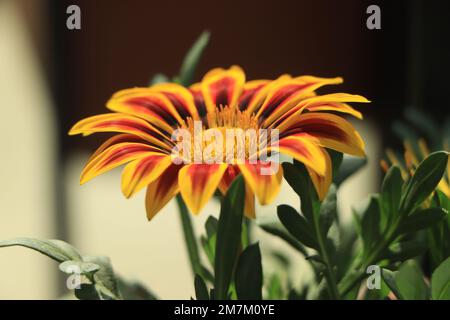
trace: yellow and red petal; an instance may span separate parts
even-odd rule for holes
[[[306,97],[310,97],[312,92],[323,85],[330,84],[337,84],[342,83],[342,78],[320,78],[309,76],[302,76],[304,77],[290,78],[286,78],[283,80],[278,82],[275,86],[271,88],[263,104],[256,114],[260,119],[261,122],[267,119],[267,121],[271,122],[278,117],[287,111],[297,103]]]
[[[132,134],[142,138],[149,142],[166,150],[170,150],[173,144],[165,134],[144,120],[133,116],[120,113],[110,113],[108,114],[102,114],[86,118],[76,123],[69,132],[69,135],[82,134],[86,136],[94,133],[103,132],[114,132]]]
[[[303,113],[305,109],[311,112],[331,111],[349,114],[354,116],[359,119],[362,119],[362,114],[344,102],[353,102],[368,103],[370,101],[363,97],[358,95],[354,95],[343,93],[336,93],[334,94],[316,96],[316,95],[312,96],[301,101],[286,112],[270,123],[270,128],[271,127],[276,127],[283,123],[287,123],[284,125],[289,125],[289,123],[295,122],[298,116]],[[265,125],[269,125],[269,123],[264,122]]]
[[[288,155],[292,157],[298,161],[304,163],[308,167],[315,171],[318,175],[323,176],[326,174],[326,160],[322,148],[318,144],[316,140],[307,135],[297,134],[298,135],[288,136],[280,139],[278,143],[278,152]],[[267,149],[270,151],[276,151],[269,146]]]
[[[238,108],[242,111],[247,110],[248,107],[253,107],[258,101],[262,101],[265,97],[264,92],[268,90],[263,90],[272,82],[269,80],[254,80],[245,83],[243,89],[242,93],[238,101]]]
[[[124,168],[122,176],[122,192],[127,199],[155,180],[172,164],[171,156],[160,154],[151,154],[141,158],[137,159],[131,162]]]
[[[250,186],[246,182],[245,186],[246,190],[245,197],[244,210],[244,214],[247,218],[254,219],[256,218],[255,205],[255,196]]]
[[[152,154],[165,155],[159,149],[144,143],[125,142],[121,143],[117,143],[105,149],[90,159],[81,173],[80,182],[82,184],[103,173],[121,165],[144,156]]]
[[[330,186],[332,182],[332,162],[328,152],[322,149],[324,159],[325,159],[326,166],[325,175],[318,175],[316,171],[306,165],[306,168],[310,176],[316,191],[320,200],[323,200],[326,196],[328,192]]]
[[[225,195],[229,187],[234,180],[239,174],[240,172],[239,168],[235,165],[228,165],[219,183],[218,187],[221,193]]]
[[[178,180],[181,194],[186,204],[192,213],[197,214],[206,204],[212,196],[217,188],[228,165],[223,163],[224,164],[190,164],[183,167],[179,172]]]
[[[93,159],[99,154],[108,148],[116,144],[128,142],[129,143],[140,143],[147,144],[147,141],[135,135],[131,134],[117,134],[110,138],[100,145],[91,156],[88,161],[89,162]],[[162,149],[158,149],[160,148],[152,147],[156,150],[155,151],[159,150],[163,153],[166,152]]]
[[[362,114],[347,104],[347,103],[351,102],[364,103],[370,103],[370,101],[363,96],[343,93],[335,93],[331,94],[313,97],[305,100],[300,103],[300,106],[312,112],[317,111],[332,111],[349,114],[354,116],[357,118],[362,119]]]
[[[196,107],[192,93],[186,88],[178,84],[174,83],[162,83],[154,85],[150,88],[165,95],[171,102],[180,115],[184,119],[190,117],[195,120],[199,119],[199,115]]]
[[[250,114],[257,114],[267,97],[270,92],[279,85],[293,78],[287,74],[283,74],[276,79],[267,83],[256,91],[246,106],[245,111]],[[263,80],[255,80],[253,84],[249,83],[247,86],[247,82],[244,86],[244,90],[246,89],[251,90],[253,86],[257,86],[257,81],[265,81]]]
[[[155,180],[148,185],[146,193],[146,201],[145,199],[147,216],[148,220],[151,220],[179,191],[178,178],[178,173],[182,166],[172,164]]]
[[[114,95],[107,103],[107,108],[113,111],[132,115],[143,119],[160,128],[165,131],[170,133],[175,125],[180,124],[184,121],[180,116],[172,103],[164,94],[156,92],[150,88],[134,88],[130,89],[122,90]]]
[[[241,68],[237,66],[232,66],[230,69],[226,70],[219,68],[212,70],[205,75],[201,82],[201,89],[204,99],[207,111],[208,112],[212,112],[219,106],[234,108],[235,107],[242,92],[245,81],[245,75]]]
[[[201,83],[197,83],[192,85],[189,89],[193,96],[195,105],[200,118],[203,118],[207,113],[206,105],[205,102],[201,89]]]
[[[300,114],[288,127],[285,122],[277,127],[280,131],[280,137],[293,136],[301,135],[302,136],[307,135],[316,140],[319,145],[328,148],[344,153],[357,156],[365,156],[364,143],[360,135],[348,121],[340,117],[333,114],[323,113],[314,113]]]
[[[248,163],[238,164],[239,168],[245,179],[246,183],[250,188],[251,190],[256,196],[261,205],[267,204],[273,201],[280,191],[281,182],[283,174],[282,168],[279,163],[271,162],[261,162],[254,164]],[[270,172],[273,174],[268,174]]]

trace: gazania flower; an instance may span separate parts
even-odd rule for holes
[[[381,161],[381,165],[384,171],[387,172],[389,168],[389,164],[399,166],[403,179],[406,180],[413,176],[416,169],[420,162],[426,158],[430,153],[430,151],[426,142],[424,139],[419,139],[416,150],[415,149],[410,141],[404,141],[404,151],[403,160],[399,159],[394,151],[390,149],[386,150],[387,161],[383,159]],[[438,185],[437,189],[444,193],[448,197],[450,198],[450,159],[447,165],[447,169],[446,173]],[[445,142],[443,150],[450,151],[448,146]]]
[[[94,177],[125,163],[122,178],[122,191],[127,198],[146,187],[146,209],[149,220],[179,192],[191,211],[195,214],[201,210],[218,188],[224,194],[237,174],[242,174],[246,184],[246,195],[245,214],[250,217],[254,217],[255,196],[261,204],[269,204],[279,192],[283,173],[279,163],[257,161],[251,162],[250,144],[244,144],[244,162],[198,163],[180,162],[174,163],[172,153],[177,142],[172,139],[172,133],[178,129],[192,130],[193,123],[200,121],[205,132],[211,129],[277,129],[279,133],[278,151],[292,157],[305,164],[320,197],[324,198],[331,182],[331,161],[325,147],[356,156],[364,156],[364,143],[351,124],[336,113],[343,113],[362,118],[362,114],[349,106],[346,102],[369,102],[363,96],[340,93],[317,95],[315,90],[325,85],[342,83],[342,78],[321,78],[310,76],[293,77],[284,75],[275,80],[257,80],[246,82],[244,72],[236,65],[227,70],[218,68],[210,71],[203,77],[202,81],[187,88],[175,83],[162,83],[150,87],[126,89],[115,93],[106,105],[113,112],[89,117],[75,124],[69,133],[87,135],[99,132],[112,132],[119,133],[106,141],[90,158],[81,175],[81,183],[85,183]],[[263,175],[260,170],[269,165],[277,167],[273,174]],[[270,144],[259,145],[258,152],[272,152]],[[184,158],[194,156],[184,154]]]

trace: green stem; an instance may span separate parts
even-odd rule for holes
[[[337,282],[328,254],[320,228],[319,222],[317,216],[318,215],[314,215],[314,225],[316,233],[319,246],[319,254],[323,260],[326,266],[327,270],[327,277],[328,289],[332,299],[336,300],[340,300],[339,292],[337,286]]]
[[[192,224],[190,215],[185,203],[179,193],[176,198],[179,210],[184,236],[187,247],[188,252],[192,270],[193,274],[203,275],[198,248],[195,235]]]

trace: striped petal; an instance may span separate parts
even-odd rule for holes
[[[252,95],[250,100],[245,108],[246,112],[250,114],[257,114],[261,107],[265,101],[268,95],[272,90],[288,80],[293,79],[289,74],[284,74],[272,81],[270,81],[265,85],[260,88]],[[259,79],[245,84],[244,87],[244,93],[246,89],[247,90],[251,91],[253,88],[258,87],[258,83]]]
[[[281,164],[272,162],[270,163],[261,163],[251,164],[250,163],[238,164],[239,168],[251,190],[256,196],[261,205],[264,205],[272,202],[280,191],[281,182],[283,174]],[[261,174],[264,173],[268,173],[272,167],[277,171],[270,174]]]
[[[161,93],[156,92],[150,88],[134,88],[120,91],[114,95],[107,103],[107,108],[113,111],[132,115],[143,119],[169,133],[172,131],[172,127],[177,124],[181,124],[183,121],[174,106],[168,98]]]
[[[299,135],[288,136],[283,138],[279,140],[278,144],[278,148],[279,152],[288,155],[292,157],[298,161],[303,163],[317,173],[318,175],[323,176],[326,174],[326,160],[323,153],[322,148],[318,145],[316,140],[307,135],[297,134]],[[270,147],[268,149],[273,152]]]
[[[146,193],[146,198],[145,200],[147,216],[148,220],[151,220],[179,191],[178,180],[178,174],[181,167],[176,165],[171,165],[155,180],[148,185]]]
[[[135,160],[131,162],[124,168],[122,176],[122,191],[126,198],[130,197],[159,177],[172,163],[171,156],[159,154],[152,154]]]
[[[301,114],[295,121],[296,122],[287,127],[284,123],[277,127],[280,131],[280,137],[290,136],[305,135],[305,134],[315,139],[319,145],[348,154],[358,156],[365,156],[364,143],[359,134],[349,122],[342,118],[333,114],[323,113],[309,113],[305,114]]]
[[[238,104],[239,110],[243,111],[250,107],[252,110],[258,102],[262,102],[265,97],[265,94],[267,94],[268,85],[272,82],[269,80],[255,80],[253,81],[245,82],[241,96],[239,97]]]
[[[245,185],[246,190],[244,208],[244,213],[247,218],[254,219],[256,218],[255,203],[255,195],[250,187],[247,182]]]
[[[80,183],[83,184],[95,177],[116,167],[149,154],[165,155],[156,148],[147,144],[130,142],[124,142],[122,143],[117,143],[100,152],[89,160],[81,174]]]
[[[365,103],[369,103],[371,102],[364,97],[359,95],[355,95],[343,93],[335,93],[326,95],[318,96],[302,101],[301,106],[303,103],[303,108],[304,108],[310,111],[333,111],[352,115],[359,119],[362,119],[362,114],[347,104],[346,103],[350,102]]]
[[[207,73],[202,80],[201,85],[201,89],[205,102],[206,107],[208,112],[213,112],[218,106],[228,106],[231,108],[235,107],[241,94],[245,80],[245,75],[241,68],[237,66],[232,66],[230,69],[226,70],[220,68],[214,69]]]
[[[178,84],[174,83],[162,83],[154,85],[150,88],[165,95],[171,102],[182,118],[185,119],[189,116],[195,120],[200,119],[194,102],[194,98],[191,92],[186,88]]]
[[[82,120],[75,124],[69,132],[69,135],[81,134],[88,135],[99,132],[115,132],[133,134],[144,139],[149,142],[166,150],[170,150],[172,143],[169,138],[165,136],[162,132],[144,120],[133,116],[120,113],[110,113],[108,114],[103,114],[90,117]]]
[[[191,92],[194,98],[194,102],[198,113],[200,117],[201,118],[202,118],[206,115],[207,111],[205,102],[201,89],[201,83],[197,83],[192,85],[189,89]]]
[[[331,159],[327,151],[322,149],[323,156],[325,160],[326,166],[325,175],[318,175],[316,171],[308,166],[306,166],[308,172],[310,176],[316,191],[320,200],[323,200],[327,194],[330,186],[332,182],[332,164]]]
[[[354,95],[343,93],[335,93],[326,95],[314,96],[301,101],[273,122],[271,122],[270,127],[274,127],[279,126],[282,122],[291,123],[296,121],[296,118],[306,110],[313,112],[324,111],[333,111],[352,115],[359,119],[362,119],[362,114],[347,104],[345,102],[352,102],[367,103],[371,102],[364,97],[358,95]],[[268,123],[264,124],[268,126]]]
[[[135,135],[131,134],[117,134],[110,138],[105,141],[101,146],[97,148],[95,152],[93,153],[88,161],[89,162],[93,159],[98,155],[108,148],[116,144],[128,142],[129,143],[140,143],[147,144],[147,141]],[[162,153],[166,152],[161,149],[154,147],[154,151],[161,151]]]
[[[262,120],[269,119],[266,121],[271,121],[286,112],[297,103],[306,97],[310,97],[312,92],[323,85],[330,84],[337,84],[342,83],[342,78],[320,78],[309,76],[303,76],[301,77],[285,79],[277,83],[277,85],[272,88],[268,94],[266,99],[260,109],[258,110],[257,115]]]
[[[193,214],[198,214],[199,212],[209,200],[212,196],[217,188],[223,175],[227,168],[228,164],[190,164],[185,166],[180,170],[178,179],[179,179],[180,192],[186,204]]]
[[[218,187],[221,193],[225,195],[229,187],[233,181],[240,173],[238,166],[234,165],[229,165],[225,171],[219,184]],[[249,185],[246,182],[246,193],[245,198],[244,213],[246,217],[254,219],[256,217],[255,212],[255,197]]]
[[[227,191],[229,187],[234,180],[240,173],[240,172],[239,168],[235,165],[229,165],[225,171],[219,183],[218,187],[220,191],[222,194],[226,194]]]

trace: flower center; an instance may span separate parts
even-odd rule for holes
[[[187,118],[185,123],[180,128],[182,132],[183,138],[176,141],[184,140],[181,149],[178,143],[177,151],[183,149],[182,155],[184,159],[196,162],[198,162],[200,158],[202,162],[220,162],[233,163],[248,160],[252,157],[256,156],[259,147],[266,145],[267,133],[261,140],[261,133],[266,130],[260,130],[255,116],[234,108],[220,106],[212,112],[208,113],[202,121],[195,121],[191,118]]]

